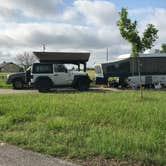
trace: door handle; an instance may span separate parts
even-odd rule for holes
[[[58,74],[54,74],[54,76],[58,76]]]

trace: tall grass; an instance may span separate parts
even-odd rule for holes
[[[0,96],[0,140],[11,143],[40,152],[55,156],[75,158],[83,158],[99,156],[109,159],[113,158],[124,159],[124,158],[143,161],[148,164],[154,163],[160,165],[166,164],[165,156],[166,152],[166,120],[166,92],[159,92],[145,91],[145,100],[140,100],[136,92],[125,91],[123,92],[101,93],[74,93],[40,94],[26,94],[8,95]]]

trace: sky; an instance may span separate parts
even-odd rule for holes
[[[166,20],[165,22],[166,14],[166,0],[141,0],[137,1],[131,0],[46,0],[0,0],[0,62],[5,61],[14,61],[16,56],[25,52],[42,51],[42,45],[46,44],[46,51],[83,51],[92,53],[88,65],[93,67],[94,63],[106,62],[106,51],[108,47],[109,59],[110,61],[115,60],[120,55],[130,53],[130,44],[121,37],[119,30],[117,26],[118,14],[122,7],[128,8],[129,17],[133,20],[138,20],[138,28],[141,36],[147,24],[152,23],[159,29],[159,39],[154,43],[154,48],[160,48],[161,44],[166,42]]]

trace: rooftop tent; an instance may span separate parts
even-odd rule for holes
[[[86,62],[89,60],[90,54],[89,52],[33,52],[34,54],[38,59],[41,63],[59,63],[74,64],[78,65],[79,70],[80,68],[80,64],[83,64],[84,66],[84,71],[86,71]]]
[[[52,62],[67,63],[76,64],[80,63],[84,64],[85,63],[89,60],[90,54],[91,53],[85,52],[87,53],[79,52],[33,52],[37,58],[38,58],[40,62]]]

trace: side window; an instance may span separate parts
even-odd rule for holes
[[[33,73],[53,73],[53,69],[52,64],[35,64],[33,68]]]
[[[54,72],[67,72],[67,70],[64,65],[60,64],[55,64],[54,67]]]

